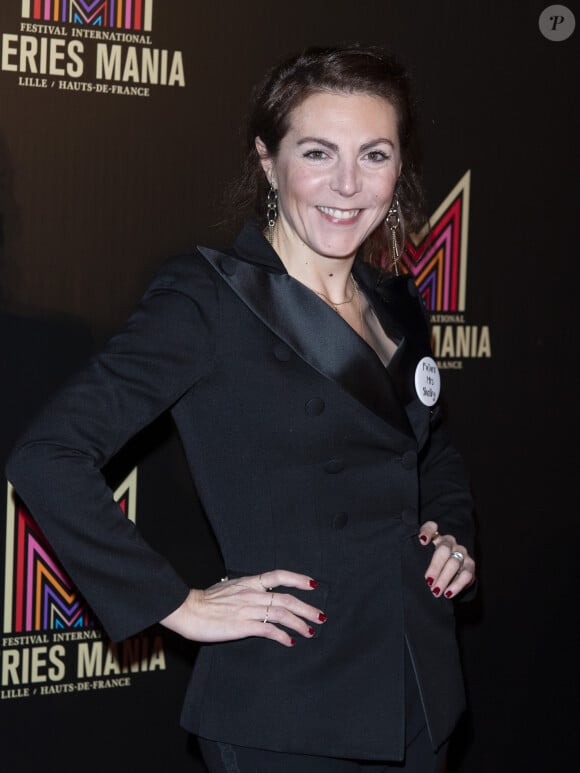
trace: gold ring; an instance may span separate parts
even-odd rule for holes
[[[271,596],[270,601],[266,609],[266,613],[264,618],[262,622],[267,623],[268,622],[270,610],[272,606],[274,597],[274,593],[272,593]]]
[[[440,534],[438,530],[436,530],[433,534],[431,538],[432,543],[433,542],[440,537]]]
[[[272,591],[272,588],[270,587],[266,587],[262,582],[262,575],[261,573],[258,579],[259,583],[266,592]]]

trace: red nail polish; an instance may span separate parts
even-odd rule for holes
[[[432,577],[427,577],[426,580],[427,583],[430,587],[433,584],[434,580]]]
[[[312,580],[312,578],[309,582],[310,587],[312,588],[316,588],[318,584],[316,580]]]
[[[314,636],[316,630],[311,627],[309,627],[308,631],[310,635],[310,636]]]
[[[428,542],[427,541],[427,536],[423,534],[422,533],[419,537],[420,540],[424,543]]]
[[[451,590],[447,590],[449,591],[446,591],[444,595],[445,595],[446,598],[449,598],[453,596],[453,592]]]
[[[296,641],[293,637],[290,641],[291,646],[294,646],[296,643]]]
[[[434,595],[438,596],[440,593],[440,589],[439,587],[435,587],[432,592],[433,592]]]
[[[323,613],[319,613],[318,618],[320,622],[324,622],[327,620],[327,616]]]

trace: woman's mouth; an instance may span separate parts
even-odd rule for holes
[[[360,209],[345,210],[322,206],[318,206],[317,209],[323,214],[335,221],[349,221],[355,219],[361,211]]]

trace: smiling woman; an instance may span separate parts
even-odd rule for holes
[[[158,622],[190,640],[202,642],[182,713],[182,725],[197,736],[210,773],[358,773],[396,769],[414,773],[437,773],[443,764],[447,742],[465,705],[452,605],[474,581],[472,502],[461,459],[449,442],[438,402],[440,385],[424,309],[413,281],[395,270],[405,222],[420,223],[421,193],[414,162],[411,101],[408,79],[402,68],[381,50],[354,46],[308,50],[275,67],[258,87],[252,106],[246,167],[238,191],[257,206],[232,247],[224,252],[202,247],[166,262],[126,326],[52,401],[21,438],[8,463],[7,474],[112,639],[122,640]],[[166,410],[174,417],[199,496],[222,551],[228,575],[205,589],[189,588],[163,556],[152,550],[115,502],[99,471],[130,438]]]
[[[398,203],[406,225],[415,233],[425,224],[424,201],[419,172],[419,151],[415,129],[416,117],[415,99],[408,73],[402,65],[382,49],[353,45],[335,49],[311,48],[271,69],[253,91],[246,141],[247,153],[243,173],[231,191],[232,208],[235,216],[241,212],[264,213],[263,204],[268,192],[268,180],[261,172],[257,154],[276,158],[282,142],[289,130],[294,111],[312,96],[326,94],[346,96],[371,97],[383,101],[396,124],[395,130],[402,167],[396,189]],[[391,242],[380,233],[375,233],[378,244],[362,243],[366,258],[372,254],[375,262],[392,260]],[[326,140],[317,134],[309,139]],[[261,144],[255,147],[257,136]],[[323,152],[328,149],[321,145]]]
[[[276,157],[270,156],[263,141],[257,137],[256,146],[268,181],[279,192],[278,216],[275,233],[278,252],[290,274],[300,278],[305,266],[313,266],[314,259],[323,257],[353,259],[359,247],[378,226],[387,214],[401,170],[400,146],[394,108],[385,99],[364,94],[348,94],[321,92],[308,96],[290,115],[290,126],[280,144]],[[318,277],[310,276],[310,280],[321,281]],[[322,275],[329,273],[321,266]]]

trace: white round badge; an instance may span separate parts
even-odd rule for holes
[[[436,362],[430,357],[423,357],[419,362],[416,368],[415,375],[415,388],[420,401],[425,405],[431,407],[437,402],[440,392],[440,374]]]

